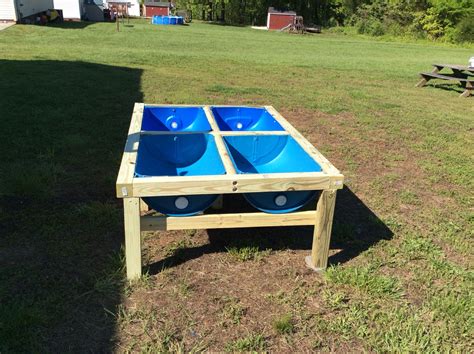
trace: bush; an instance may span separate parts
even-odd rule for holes
[[[354,26],[358,33],[376,36],[387,34],[398,36],[410,35],[417,38],[427,38],[433,40],[441,39],[456,42],[465,42],[474,41],[474,0],[434,0],[423,3],[404,0],[395,1],[375,0],[370,4],[363,4],[358,7],[347,24]]]
[[[424,32],[427,34],[428,38],[432,39],[436,39],[442,37],[445,33],[447,25],[446,21],[442,19],[439,13],[433,8],[429,8],[419,19],[419,23]]]
[[[385,29],[382,23],[378,20],[371,18],[373,19],[361,20],[356,23],[356,27],[359,34],[366,34],[374,36],[380,36],[384,34],[385,34]]]
[[[464,18],[460,21],[456,27],[454,34],[454,40],[459,42],[463,42],[474,41],[474,15],[470,15],[470,16]]]

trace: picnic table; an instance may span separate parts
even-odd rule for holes
[[[435,79],[451,81],[456,81],[460,83],[464,88],[464,92],[459,97],[466,97],[470,96],[473,92],[474,88],[474,67],[462,66],[463,65],[440,64],[433,64],[433,70],[430,72],[424,72],[420,73],[421,80],[417,83],[416,87],[422,87],[426,85],[430,80]],[[451,72],[445,72],[441,73],[442,69],[447,69]]]

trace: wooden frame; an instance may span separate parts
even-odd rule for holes
[[[141,276],[141,231],[222,228],[315,225],[311,257],[307,257],[307,265],[318,271],[326,269],[336,193],[343,185],[344,176],[280,114],[272,106],[263,106],[286,131],[270,132],[224,132],[220,130],[209,106],[193,105],[148,105],[146,106],[203,107],[212,130],[209,134],[214,136],[218,152],[225,168],[226,175],[192,176],[134,177],[136,159],[141,135],[158,134],[188,134],[184,132],[147,132],[141,131],[144,103],[136,103],[133,112],[116,184],[117,198],[124,198],[124,213],[127,277],[131,280]],[[184,217],[177,217],[141,215],[147,210],[146,204],[141,201],[141,197],[210,194],[235,194],[257,192],[286,191],[302,191],[305,190],[322,190],[316,211],[306,211],[283,214],[268,214],[264,212],[231,214],[208,214]],[[322,168],[322,172],[253,174],[237,174],[222,137],[229,135],[250,135],[290,135]]]

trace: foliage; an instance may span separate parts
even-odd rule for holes
[[[407,35],[437,40],[442,38],[449,41],[473,41],[471,18],[474,14],[474,0],[450,0],[446,1],[438,0],[310,0],[306,2],[292,0],[288,1],[276,0],[177,0],[177,7],[193,11],[193,16],[199,19],[236,25],[262,25],[266,23],[267,11],[270,6],[280,10],[292,10],[304,17],[305,25],[316,24],[328,27],[335,26],[355,26],[358,33],[379,36],[386,34],[398,36]]]
[[[466,42],[473,41],[474,35],[474,14],[471,14],[471,15],[463,18],[458,24],[453,32],[454,40],[454,41],[461,42]]]

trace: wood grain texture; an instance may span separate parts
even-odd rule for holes
[[[274,191],[322,190],[325,189],[338,189],[343,187],[343,175],[328,176],[322,172],[307,173],[244,174],[228,175],[198,176],[154,177],[134,178],[131,195],[136,197],[157,196],[191,195],[206,194],[227,194],[257,192]]]
[[[144,103],[135,103],[127,138],[124,150],[118,175],[116,183],[116,193],[119,198],[130,196],[132,195],[132,186],[138,149],[139,145],[142,120],[144,107]]]
[[[140,197],[140,213],[143,214],[148,212],[149,211],[149,207]]]
[[[140,216],[140,203],[139,198],[123,198],[124,212],[125,242],[126,264],[127,278],[130,280],[136,279],[140,277],[142,273],[141,264],[141,239]]]
[[[221,136],[217,134],[214,134],[215,141],[219,155],[224,165],[227,175],[232,175],[236,174],[236,169],[235,171],[234,165],[230,157],[227,149],[223,140]],[[214,132],[219,132],[220,130],[216,122],[209,106],[204,106],[205,114]]]
[[[336,195],[336,190],[326,190],[322,192],[317,205],[315,227],[313,236],[313,240],[311,258],[311,267],[316,270],[324,270],[327,266],[329,250],[332,228]]]
[[[314,211],[304,211],[285,214],[269,214],[260,212],[256,213],[241,213],[219,214],[210,214],[185,217],[147,216],[141,217],[141,227],[142,231],[166,230],[198,229],[246,228],[251,227],[297,226],[308,225],[314,225],[315,221],[314,215]]]

